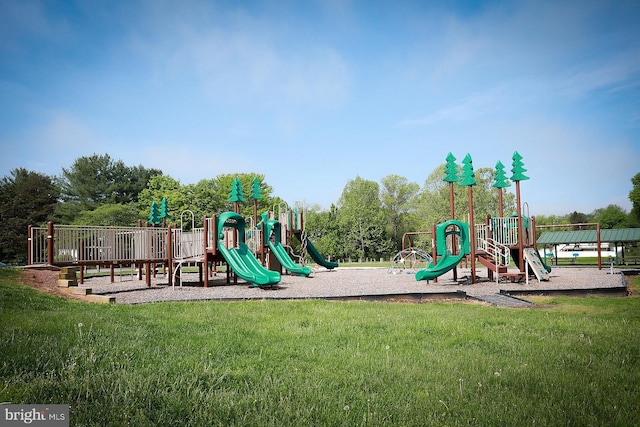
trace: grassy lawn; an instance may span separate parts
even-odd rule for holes
[[[296,425],[640,425],[640,298],[540,298],[536,309],[507,309],[460,303],[395,304],[391,303],[353,303],[318,301],[180,302],[130,306],[87,304],[46,295],[19,284],[19,273],[11,269],[0,269],[0,402],[71,404],[71,425],[163,425],[237,425],[276,426]]]

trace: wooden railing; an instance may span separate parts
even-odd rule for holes
[[[169,228],[116,227],[84,226],[55,225],[49,223],[49,227],[29,227],[29,264],[35,265],[42,264],[62,265],[67,264],[85,263],[90,264],[165,260],[169,257],[167,253]]]

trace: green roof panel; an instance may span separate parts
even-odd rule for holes
[[[559,244],[582,243],[596,243],[597,239],[596,230],[580,230],[576,231],[561,231],[553,232],[547,231],[543,232],[537,240],[537,244]],[[605,229],[601,230],[601,242],[621,243],[626,242],[636,242],[640,241],[640,228],[626,228],[624,229]]]

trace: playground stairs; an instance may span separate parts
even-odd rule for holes
[[[71,287],[78,286],[77,277],[76,273],[77,271],[76,267],[62,267],[58,276],[57,283],[58,287],[68,288]]]
[[[62,288],[63,292],[76,296],[80,296],[83,301],[98,303],[103,303],[107,304],[116,302],[116,297],[111,295],[93,294],[91,288],[70,287],[68,288]]]
[[[517,282],[524,278],[524,273],[518,272],[509,272],[507,265],[497,263],[492,255],[486,252],[479,252],[477,255],[477,260],[491,271],[495,273],[500,277],[508,278],[512,283]]]
[[[77,279],[77,267],[62,267],[58,276],[57,283],[58,287],[64,292],[76,296],[82,296],[84,301],[99,303],[115,303],[115,296],[93,294],[91,288],[79,287]]]
[[[507,273],[508,269],[507,265],[497,264],[494,257],[491,254],[484,252],[477,254],[477,258],[480,263],[492,271],[500,274]]]

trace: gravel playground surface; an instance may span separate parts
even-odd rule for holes
[[[587,293],[624,286],[624,277],[618,272],[612,275],[608,269],[559,267],[552,270],[549,281],[539,282],[533,275],[528,283],[512,283],[502,278],[500,283],[487,281],[486,270],[477,269],[479,284],[470,284],[470,268],[458,268],[457,280],[453,280],[453,273],[449,272],[439,278],[438,283],[416,280],[412,271],[390,273],[388,268],[339,268],[335,270],[316,269],[308,278],[284,274],[280,283],[274,287],[259,288],[242,281],[228,284],[225,272],[210,278],[207,289],[198,283],[198,273],[183,274],[183,285],[172,286],[168,284],[168,278],[159,274],[152,281],[151,287],[147,287],[144,278],[140,282],[135,276],[115,277],[114,283],[110,283],[110,277],[97,277],[86,279],[80,287],[91,288],[92,293],[114,296],[116,303],[133,304],[167,301],[221,300],[302,299],[312,298],[325,299],[377,299],[400,300],[461,299],[466,295],[472,297],[498,294],[502,291],[543,293],[583,290]]]

